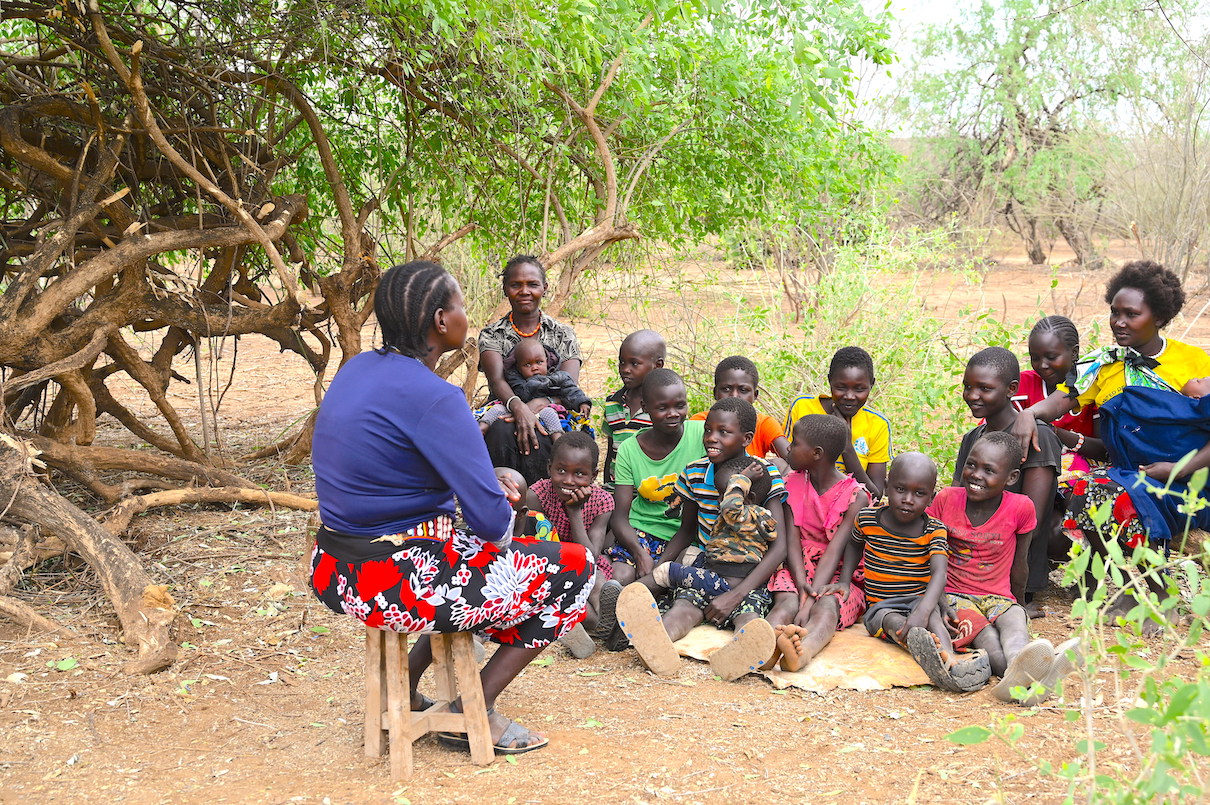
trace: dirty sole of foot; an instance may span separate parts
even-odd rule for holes
[[[709,659],[713,672],[725,681],[731,681],[758,670],[772,655],[776,646],[776,634],[772,626],[763,619],[756,619],[748,623],[737,631],[734,638],[727,644],[710,655]]]
[[[641,583],[634,583],[624,588],[618,598],[616,610],[619,628],[635,649],[643,663],[654,673],[660,676],[674,676],[680,668],[680,657],[664,628],[657,604],[649,590]]]

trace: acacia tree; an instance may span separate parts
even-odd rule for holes
[[[257,488],[240,474],[242,463],[214,450],[205,415],[192,427],[168,399],[169,385],[183,381],[181,356],[207,337],[259,334],[302,356],[316,372],[316,403],[331,361],[356,354],[382,260],[438,254],[460,237],[486,262],[535,245],[560,270],[554,304],[566,299],[578,275],[612,244],[642,237],[696,237],[744,219],[771,216],[768,199],[792,185],[803,205],[818,204],[827,171],[809,169],[837,132],[852,59],[886,60],[881,23],[867,18],[855,2],[723,3],[495,3],[165,2],[67,4],[19,0],[0,5],[0,361],[8,439],[0,449],[0,494],[11,500],[0,535],[14,549],[0,579],[0,611],[29,625],[47,626],[41,616],[4,597],[43,537],[53,536],[95,566],[124,628],[141,651],[133,670],[152,670],[172,661],[172,601],[117,537],[140,510],[183,502],[242,501],[312,508],[315,502]],[[53,491],[60,473],[77,481],[111,511],[100,525]],[[97,419],[107,415],[153,450],[128,450],[97,443]],[[158,414],[140,416],[110,388],[119,374],[135,380]],[[270,451],[306,455],[307,428]],[[318,291],[320,304],[304,304],[299,283]],[[443,365],[475,365],[469,349]],[[134,332],[155,345],[150,355],[138,350]]]
[[[928,160],[937,167],[923,178],[942,199],[938,207],[947,211],[965,206],[953,197],[984,200],[1022,240],[1032,263],[1046,262],[1046,234],[1052,227],[1067,240],[1081,263],[1092,268],[1100,263],[1089,232],[1098,221],[1106,192],[1104,150],[1114,146],[1113,121],[1120,99],[1148,91],[1148,83],[1161,79],[1167,62],[1188,57],[1155,7],[1141,7],[1131,0],[1091,0],[1085,3],[985,0],[967,9],[958,24],[932,25],[922,37],[906,95],[898,101],[898,112],[928,144]],[[1098,139],[1095,150],[1088,147],[1090,136]]]

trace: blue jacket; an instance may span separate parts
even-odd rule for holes
[[[1138,466],[1161,461],[1175,462],[1210,443],[1210,397],[1193,399],[1172,391],[1143,387],[1129,386],[1100,407],[1101,435],[1109,453],[1111,465],[1108,475],[1126,489],[1152,541],[1163,542],[1184,534],[1188,522],[1190,528],[1210,529],[1210,508],[1203,509],[1190,523],[1187,515],[1178,511],[1181,499],[1174,495],[1158,495],[1164,484],[1142,475]],[[1189,487],[1185,480],[1171,483],[1171,492],[1185,492]],[[1199,495],[1207,501],[1207,490],[1203,489]]]

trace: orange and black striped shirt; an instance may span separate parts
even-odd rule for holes
[[[930,579],[930,560],[933,555],[947,555],[947,529],[939,520],[929,516],[920,536],[909,537],[883,525],[879,516],[880,508],[864,508],[857,516],[852,536],[855,542],[864,546],[865,593],[868,603],[873,603],[890,597],[922,595]],[[886,520],[894,523],[893,518],[888,516]]]

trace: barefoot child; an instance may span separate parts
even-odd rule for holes
[[[591,401],[567,372],[560,370],[548,372],[546,349],[537,338],[523,338],[514,349],[515,365],[505,370],[504,377],[514,395],[527,404],[537,398],[547,398],[550,403],[561,405],[568,410],[587,414],[591,408]],[[538,419],[546,433],[554,439],[561,437],[564,432],[558,411],[551,405],[547,405],[538,412]],[[497,402],[486,409],[479,417],[480,430],[485,433],[493,422],[510,414],[505,403]]]
[[[531,507],[542,511],[550,520],[561,541],[578,543],[588,548],[592,557],[601,557],[604,551],[609,521],[614,505],[613,497],[594,483],[600,451],[594,439],[582,431],[571,431],[553,444],[548,478],[538,480],[530,487],[528,500]],[[586,630],[568,634],[564,642],[578,659],[592,654],[594,647]],[[599,620],[598,593],[589,596],[585,629],[594,630]],[[603,577],[598,563],[596,588]]]
[[[651,419],[645,407],[642,392],[643,382],[650,370],[663,367],[666,355],[666,346],[663,338],[656,332],[644,329],[630,334],[623,341],[619,349],[618,370],[623,386],[605,399],[603,428],[607,441],[604,477],[606,488],[610,490],[615,482],[614,463],[618,449],[640,430],[651,426]]]
[[[762,559],[770,544],[776,537],[776,522],[769,511],[760,504],[768,497],[772,483],[768,473],[751,455],[743,454],[718,466],[715,472],[715,485],[721,496],[719,516],[705,545],[705,560],[702,566],[686,565],[676,561],[665,562],[656,566],[652,574],[656,584],[663,589],[685,587],[700,591],[710,600],[731,589],[729,579],[742,578],[753,565]]]
[[[714,371],[714,397],[716,401],[726,397],[738,397],[746,400],[754,406],[759,396],[759,372],[753,361],[741,356],[730,356],[719,362]],[[758,412],[756,432],[746,451],[751,455],[763,458],[772,452],[785,461],[789,448],[789,442],[778,422],[768,415]],[[691,420],[705,420],[709,411],[704,411],[692,416]]]
[[[942,601],[947,577],[947,533],[944,524],[926,514],[936,489],[937,469],[933,461],[921,453],[910,452],[897,456],[891,464],[886,491],[888,502],[884,507],[863,509],[858,516],[846,554],[841,579],[848,578],[864,558],[864,591],[867,607],[863,620],[867,632],[907,649],[930,677],[933,684],[945,690],[968,692],[985,686],[991,671],[987,655],[982,651],[956,656],[946,622]],[[842,581],[838,586],[848,595],[850,586]]]
[[[676,372],[657,367],[646,374],[641,391],[650,415],[651,426],[620,446],[616,463],[616,484],[613,491],[614,507],[610,525],[615,540],[606,557],[612,562],[613,579],[601,586],[600,601],[601,617],[597,635],[604,638],[607,649],[620,650],[627,646],[625,635],[616,626],[614,606],[623,586],[650,573],[681,523],[679,500],[674,492],[678,475],[689,464],[705,456],[702,438],[704,422],[685,422],[688,406],[685,385]]]
[[[838,460],[838,470],[853,476],[876,499],[880,499],[884,490],[887,464],[891,456],[890,422],[884,415],[868,407],[866,403],[875,382],[873,362],[868,352],[858,346],[838,348],[831,361],[828,374],[829,395],[799,397],[792,402],[786,421],[785,434],[791,434],[794,423],[807,414],[828,414],[840,418],[849,426],[851,442]]]
[[[848,444],[849,431],[843,420],[830,415],[808,414],[795,422],[789,462],[792,471],[786,480],[788,503],[799,538],[787,547],[786,566],[777,572],[767,584],[775,599],[768,620],[778,633],[777,648],[783,670],[800,671],[832,638],[836,631],[856,624],[866,607],[859,573],[837,574],[857,515],[871,501],[858,480],[837,470],[837,460]],[[856,594],[844,598],[835,587],[825,593],[830,582],[856,583],[859,589]]]
[[[1028,573],[1027,558],[1030,537],[1037,524],[1034,502],[1024,496],[1007,490],[1019,477],[1022,454],[1017,438],[1001,431],[991,431],[981,436],[970,449],[961,467],[961,485],[941,489],[926,512],[947,526],[949,547],[945,604],[952,609],[974,609],[991,623],[976,635],[973,645],[987,652],[992,674],[1002,678],[994,692],[999,696],[1017,686],[1043,679],[1055,661],[1055,649],[1045,640],[1028,641],[1028,616],[1018,602]]]
[[[784,483],[775,466],[763,458],[757,458],[771,478],[771,488],[763,503],[772,513],[778,532],[770,550],[741,577],[726,579],[731,589],[711,599],[696,589],[677,588],[669,612],[661,618],[648,585],[654,586],[654,578],[627,586],[618,598],[617,619],[645,665],[658,675],[671,675],[679,668],[679,658],[673,644],[705,619],[720,628],[735,628],[735,639],[709,656],[713,671],[724,680],[733,680],[759,668],[774,651],[775,634],[763,617],[769,611],[770,595],[766,587],[767,580],[784,556],[785,526],[783,502],[785,494]],[[676,491],[683,501],[681,525],[667,547],[661,562],[671,561],[694,542],[707,545],[719,514],[720,496],[713,479],[717,468],[731,459],[744,454],[756,428],[756,411],[748,401],[731,397],[716,401],[705,421],[703,444],[707,457],[687,465],[677,480]]]
[[[1018,391],[1020,375],[1019,362],[1013,353],[1001,347],[990,347],[975,354],[968,362],[963,378],[963,397],[973,417],[984,421],[963,437],[956,459],[952,485],[960,486],[965,464],[973,445],[987,432],[1007,432],[1015,422],[1017,413],[1011,401]],[[1030,592],[1040,592],[1047,583],[1047,553],[1061,461],[1062,447],[1051,426],[1040,426],[1038,430],[1038,448],[1031,447],[1024,460],[1013,468],[1021,470],[1008,485],[1007,491],[1027,496],[1033,504],[1037,526],[1027,538],[1028,543],[1038,540],[1040,555],[1029,548],[1033,560],[1013,569],[1023,574],[1018,585],[1013,582],[1017,600],[1024,604],[1031,598]]]

